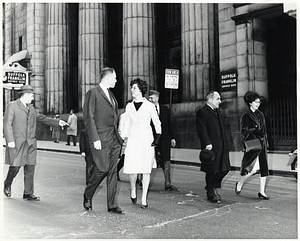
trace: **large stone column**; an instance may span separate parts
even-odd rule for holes
[[[182,65],[183,87],[183,101],[198,100],[203,100],[207,92],[210,90],[211,84],[215,77],[215,43],[214,20],[214,4],[210,3],[182,3],[182,24],[181,22],[182,30]]]
[[[30,80],[30,84],[34,87],[35,93],[35,107],[38,108],[41,113],[47,112],[45,102],[46,102],[45,97],[45,58],[46,60],[45,51],[46,27],[46,3],[27,3],[27,40],[26,38],[27,45],[27,49],[30,56],[30,69],[31,73]]]
[[[78,83],[79,108],[82,108],[85,99],[85,95],[87,91],[99,84],[100,80],[100,72],[103,67],[106,67],[107,61],[107,44],[106,37],[107,39],[106,18],[106,3],[79,3],[79,63],[78,61],[79,70]]]
[[[66,84],[69,77],[69,55],[70,49],[69,38],[68,3],[47,3],[46,25],[46,29],[47,33],[46,38],[46,56],[45,85],[46,107],[46,112],[51,112],[52,110],[56,113],[62,113],[68,111],[63,108],[67,106],[67,97],[66,93],[67,91]]]
[[[123,12],[123,66],[125,94],[124,99],[126,100],[131,97],[130,87],[129,85],[131,80],[138,77],[146,81],[149,85],[149,89],[152,89],[156,87],[155,58],[155,45],[154,4],[152,3],[124,3]]]

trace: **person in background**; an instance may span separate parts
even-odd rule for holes
[[[206,182],[207,199],[213,203],[221,203],[221,196],[218,191],[218,188],[221,188],[221,184],[224,177],[228,174],[230,169],[229,150],[228,142],[225,130],[225,123],[222,115],[219,109],[219,106],[221,102],[221,98],[220,94],[216,91],[210,91],[206,96],[207,101],[206,105],[199,109],[196,114],[196,128],[201,144],[201,150],[207,149],[208,150],[212,150],[216,155],[215,159],[212,163],[205,165],[203,162],[201,165],[201,171],[205,172],[206,174],[205,178]]]
[[[36,126],[37,121],[41,123],[56,127],[68,125],[65,121],[48,117],[37,112],[31,103],[34,98],[34,94],[33,87],[29,85],[23,85],[20,90],[20,98],[15,101],[10,102],[7,106],[4,116],[3,124],[4,132],[4,136],[6,141],[5,162],[6,164],[10,165],[4,184],[4,195],[7,197],[11,197],[11,186],[14,179],[23,165],[24,169],[24,187],[23,200],[38,201],[41,199],[34,195],[34,177],[36,161],[37,151]]]
[[[244,141],[259,138],[261,142],[262,146],[262,150],[253,150],[246,152],[245,150],[241,165],[241,179],[236,183],[235,190],[236,194],[240,195],[242,189],[245,182],[252,176],[256,174],[260,170],[260,188],[258,194],[258,198],[262,198],[264,200],[269,200],[269,197],[265,194],[266,179],[269,174],[268,164],[267,157],[267,149],[268,145],[267,138],[267,131],[265,118],[263,113],[259,109],[261,102],[261,97],[257,92],[249,91],[245,93],[243,98],[248,107],[248,108],[242,116],[241,119],[241,132],[244,137]]]
[[[83,197],[83,205],[86,210],[92,210],[92,199],[97,188],[106,177],[107,183],[107,204],[108,212],[119,214],[124,214],[124,211],[118,206],[116,198],[117,188],[117,169],[118,159],[123,141],[118,132],[117,126],[118,118],[118,103],[110,88],[114,88],[117,83],[115,70],[112,68],[103,68],[100,74],[100,82],[98,86],[90,90],[86,93],[85,102],[83,108],[83,117],[86,129],[90,140],[93,159],[95,165],[95,169],[85,189]]]
[[[124,154],[127,142],[127,138],[123,137],[122,133],[123,131],[125,119],[126,118],[125,115],[126,112],[125,111],[121,114],[120,114],[119,118],[118,131],[120,135],[123,140],[124,141],[122,146],[121,151],[119,158],[119,160],[117,168],[117,180],[121,181],[119,174],[120,170],[123,168],[124,164]],[[131,102],[133,100],[127,100],[125,104],[125,109],[127,105],[127,104]]]
[[[69,124],[69,125],[67,129],[67,141],[66,145],[70,146],[70,140],[72,136],[72,138],[74,147],[75,146],[76,146],[77,139],[76,141],[77,135],[77,120],[79,118],[75,115],[74,110],[71,110],[70,113],[70,117],[69,115],[67,123]]]
[[[158,152],[161,153],[162,163],[162,168],[164,173],[165,179],[165,190],[172,191],[177,191],[178,189],[172,184],[171,179],[170,171],[171,167],[170,163],[171,147],[175,147],[176,145],[176,141],[174,137],[174,134],[173,129],[171,123],[171,119],[169,110],[167,106],[161,105],[159,103],[159,97],[160,93],[158,91],[154,90],[150,90],[149,95],[149,101],[153,103],[159,116],[159,118],[161,122],[161,126],[162,132],[161,137],[159,143],[156,148],[157,148]],[[154,135],[156,135],[155,130],[153,130]]]
[[[52,133],[52,138],[55,143],[59,143],[60,135],[61,128],[64,128],[62,127],[56,127],[50,126],[50,130]],[[60,117],[58,114],[53,118],[59,120],[59,116]]]
[[[156,164],[154,156],[154,146],[158,144],[161,132],[161,124],[154,105],[144,97],[148,88],[147,82],[140,79],[140,77],[132,80],[130,84],[133,101],[126,106],[125,115],[126,117],[124,125],[124,130],[122,134],[124,138],[128,138],[125,153],[124,166],[123,173],[129,174],[130,185],[131,187],[130,198],[134,205],[137,201],[136,186],[137,174],[143,174],[143,181],[142,183],[143,187],[141,201],[141,208],[144,209],[148,207],[147,198],[148,189],[150,181],[150,176],[152,168],[156,168]],[[152,119],[157,135],[155,140],[154,140],[151,126],[150,123]]]
[[[85,158],[86,166],[86,185],[87,185],[94,171],[94,167],[93,158],[90,145],[90,140],[87,134],[87,133],[86,129],[83,129],[80,134],[79,147],[81,155],[81,156]]]

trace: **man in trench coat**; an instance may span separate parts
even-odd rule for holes
[[[113,94],[109,89],[114,88],[117,81],[115,70],[112,68],[104,68],[100,74],[100,83],[97,87],[93,88],[86,93],[85,102],[83,108],[83,117],[87,133],[90,139],[91,150],[95,167],[95,169],[90,179],[87,184],[84,194],[84,198],[83,205],[86,210],[92,210],[92,198],[97,188],[106,176],[107,178],[107,207],[109,212],[120,214],[124,213],[122,209],[118,205],[116,201],[117,183],[117,170],[118,158],[123,141],[118,132],[117,126],[118,120],[118,104],[116,99]]]
[[[155,106],[160,119],[162,128],[162,132],[161,137],[157,146],[158,151],[161,153],[162,162],[162,168],[164,173],[165,179],[165,190],[172,191],[177,191],[178,189],[172,184],[170,171],[171,171],[170,159],[171,153],[171,147],[175,147],[176,145],[176,141],[174,135],[173,129],[171,123],[171,119],[169,110],[167,106],[161,105],[159,103],[159,98],[160,94],[158,91],[154,90],[150,90],[149,95],[149,101],[153,103]],[[155,130],[156,129],[152,127],[154,135],[156,135]]]
[[[202,162],[201,167],[201,171],[206,172],[206,183],[207,199],[211,202],[216,203],[220,203],[221,197],[216,188],[221,188],[221,183],[223,179],[228,173],[230,169],[229,152],[229,148],[227,139],[225,131],[225,126],[223,118],[221,113],[219,109],[219,105],[221,102],[221,98],[219,93],[215,91],[210,91],[206,97],[207,101],[206,105],[197,111],[196,116],[196,126],[197,132],[201,142],[201,150],[207,149],[215,152],[215,159],[211,164],[206,164]]]
[[[6,164],[10,165],[6,179],[4,183],[4,192],[5,196],[10,197],[11,195],[11,185],[15,176],[18,174],[19,170],[23,165],[24,168],[24,188],[23,199],[37,201],[41,200],[36,196],[34,194],[34,174],[36,162],[37,149],[36,128],[36,121],[52,126],[64,126],[68,124],[62,120],[54,119],[38,113],[36,113],[35,109],[31,103],[34,98],[33,88],[28,85],[22,86],[20,91],[21,97],[15,101],[10,102],[7,107],[4,116],[4,134],[6,142],[5,161]]]
[[[70,140],[72,136],[73,145],[76,146],[77,132],[77,123],[78,117],[75,115],[74,110],[71,110],[70,113],[70,117],[69,115],[67,123],[69,124],[69,125],[67,129],[67,141],[66,145],[70,146]]]

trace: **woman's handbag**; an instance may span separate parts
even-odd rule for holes
[[[260,139],[258,138],[254,138],[256,139],[252,139],[250,140],[244,141],[245,149],[246,152],[258,150],[261,150],[262,149],[262,145]]]

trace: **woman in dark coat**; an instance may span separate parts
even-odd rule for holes
[[[260,170],[260,190],[258,194],[258,198],[262,198],[267,201],[269,198],[265,193],[266,178],[269,174],[267,158],[267,132],[265,118],[263,113],[258,109],[260,105],[261,101],[260,100],[261,98],[258,93],[252,91],[248,91],[244,96],[244,102],[248,105],[249,109],[245,111],[241,118],[241,131],[244,137],[243,141],[258,138],[260,139],[262,146],[262,150],[256,150],[245,152],[242,160],[241,169],[241,174],[242,176],[239,182],[236,183],[235,191],[237,195],[239,195],[246,180],[255,174]]]

